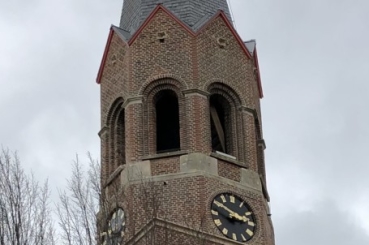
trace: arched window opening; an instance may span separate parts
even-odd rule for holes
[[[178,99],[176,95],[173,91],[169,90],[163,90],[157,94],[155,108],[156,106],[156,139],[157,153],[172,151],[180,150],[180,141],[179,108]]]
[[[210,97],[210,107],[211,129],[211,140],[212,150],[222,152],[230,155],[230,146],[231,126],[230,119],[231,121],[230,112],[230,106],[228,102],[225,98],[220,95],[215,94]]]
[[[106,152],[107,156],[106,161],[104,167],[104,171],[107,178],[121,165],[126,163],[125,154],[126,149],[125,144],[125,112],[122,106],[124,102],[122,98],[118,98],[112,105],[109,112],[107,120],[107,127],[109,128],[109,132],[108,137],[106,143],[107,143]]]
[[[116,120],[115,125],[115,133],[116,137],[115,148],[115,157],[116,167],[118,167],[123,164],[125,164],[125,116],[124,109],[122,109],[119,113]]]

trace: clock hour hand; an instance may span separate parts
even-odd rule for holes
[[[255,223],[251,220],[245,216],[241,216],[237,214],[238,216],[237,218],[238,220],[248,224],[250,226],[255,226]]]

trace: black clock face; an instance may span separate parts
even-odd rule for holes
[[[244,200],[237,196],[229,193],[224,193],[216,196],[213,201],[211,205],[211,211],[214,223],[218,228],[222,234],[223,234],[227,237],[236,241],[243,242],[249,241],[254,235],[256,225],[254,216],[251,210]]]
[[[114,233],[113,234],[121,233],[123,231],[125,224],[125,214],[123,210],[124,209],[118,208],[113,214],[109,222],[109,228],[108,233],[110,234]]]
[[[125,214],[123,209],[118,207],[112,215],[108,223],[108,230],[103,237],[102,244],[103,245],[116,245],[121,244],[122,240],[123,240],[125,224]]]

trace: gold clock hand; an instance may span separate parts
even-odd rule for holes
[[[222,208],[229,212],[230,216],[230,218],[234,218],[238,220],[243,221],[242,217],[237,213],[233,211],[227,207],[223,204],[217,201],[214,201],[214,202],[217,206]]]
[[[249,221],[249,220],[250,219],[245,216],[240,216],[239,214],[239,220],[245,222],[245,223]]]
[[[222,215],[227,217],[227,216],[231,217],[231,214],[228,213],[228,214],[223,211],[227,211],[223,208],[224,205],[217,201],[214,201],[214,203],[218,208],[218,210]]]
[[[222,208],[228,212],[229,212],[231,218],[235,216],[235,213],[231,210],[228,208],[223,204],[217,201],[214,201],[214,202],[217,206]]]

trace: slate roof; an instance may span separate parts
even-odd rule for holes
[[[120,26],[121,29],[125,30],[132,35],[139,27],[158,4],[162,4],[182,21],[192,29],[196,31],[204,24],[219,10],[223,10],[225,14],[232,24],[232,20],[228,6],[227,0],[124,0],[123,8],[121,17]]]
[[[128,32],[118,27],[114,26],[112,26],[112,28],[120,37],[121,38],[125,41],[128,42],[131,37],[131,34]]]
[[[250,53],[252,56],[255,50],[256,45],[256,41],[253,39],[245,42],[244,43],[246,47]]]

